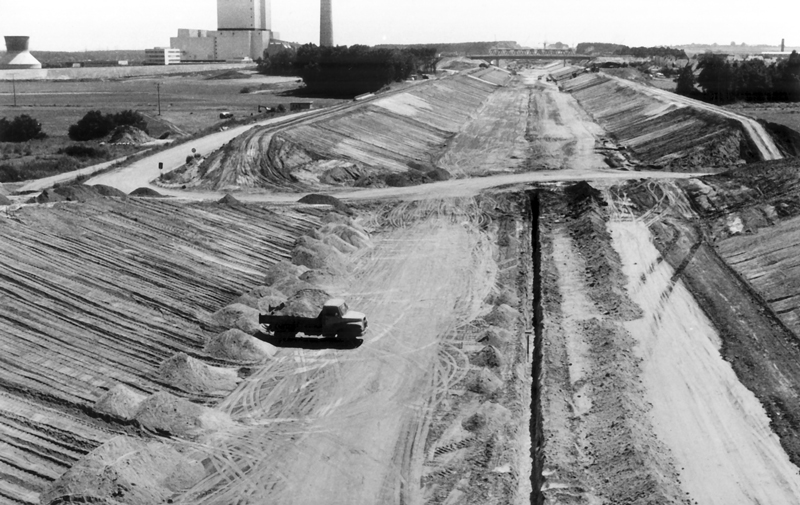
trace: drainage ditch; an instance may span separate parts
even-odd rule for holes
[[[532,490],[530,500],[531,505],[543,505],[544,497],[541,491],[543,482],[543,431],[541,407],[541,395],[540,386],[542,359],[542,328],[543,320],[541,262],[542,256],[540,240],[540,200],[538,191],[527,192],[531,230],[533,271],[533,314],[534,346],[532,356],[531,416],[530,427],[532,468],[531,479]]]

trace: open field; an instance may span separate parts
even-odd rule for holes
[[[152,186],[173,198],[94,197],[88,201],[1,207],[0,328],[5,344],[0,391],[0,430],[7,435],[0,456],[0,503],[58,505],[71,502],[217,504],[622,504],[794,504],[800,502],[800,355],[796,237],[800,232],[800,166],[795,159],[742,164],[749,160],[781,158],[768,134],[745,117],[601,75],[560,79],[561,91],[538,69],[516,76],[491,68],[425,82],[308,116],[197,140],[207,161],[185,181],[193,191]],[[369,332],[356,340],[276,336],[258,325],[258,313],[303,296],[342,297],[369,318]],[[126,191],[150,184],[159,158],[180,169],[181,150],[169,150],[93,181]],[[736,171],[715,175],[634,172],[637,163],[680,159],[680,169],[708,173],[724,158]],[[444,170],[454,179],[416,186],[391,187],[389,175]],[[338,207],[294,203],[311,189],[340,195]],[[630,151],[617,171],[606,168],[622,151]]]

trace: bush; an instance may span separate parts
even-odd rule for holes
[[[19,165],[6,164],[0,165],[0,183],[13,182],[17,182],[42,178],[72,171],[76,169],[80,166],[78,161],[68,156],[62,156],[54,160],[39,160]]]
[[[105,115],[99,110],[89,112],[75,124],[69,127],[68,134],[70,139],[77,141],[87,141],[102,138],[106,136],[119,126],[134,126],[148,134],[146,119],[140,113],[130,110],[126,110],[116,114],[111,114]]]
[[[58,154],[65,154],[69,156],[80,158],[102,158],[107,157],[109,153],[106,149],[100,149],[88,146],[78,145],[72,145],[58,150]]]
[[[5,118],[0,119],[0,141],[9,142],[26,142],[35,139],[40,139],[46,137],[41,128],[41,124],[35,119],[27,115],[20,115],[9,121]]]
[[[241,94],[248,94],[252,92],[251,88],[247,87],[243,87],[240,91]]]

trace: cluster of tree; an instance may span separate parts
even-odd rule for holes
[[[5,118],[0,119],[0,141],[5,142],[26,142],[30,140],[43,138],[47,136],[42,130],[41,125],[38,121],[30,116],[24,114],[14,118],[10,121]]]
[[[753,59],[731,63],[723,56],[708,53],[699,58],[700,73],[696,77],[690,66],[685,67],[678,76],[676,93],[690,96],[697,95],[697,97],[713,103],[728,103],[738,100],[753,102],[776,101],[800,101],[800,55],[795,51],[786,59],[769,65],[759,59]],[[694,84],[696,83],[703,89],[699,95]]]
[[[668,57],[680,59],[686,59],[688,58],[684,50],[662,46],[648,47],[631,47],[619,44],[603,43],[579,43],[576,47],[577,54],[600,55],[633,56],[639,58]]]
[[[417,49],[430,47],[434,47],[439,54],[450,56],[481,55],[488,55],[490,49],[495,47],[506,48],[521,48],[516,42],[510,41],[494,41],[492,42],[476,42],[454,43],[419,44],[403,45],[377,45],[376,48],[381,49]]]
[[[664,46],[657,46],[653,47],[626,47],[618,49],[614,54],[617,55],[630,55],[639,58],[666,57],[680,59],[688,59],[688,57],[684,50],[672,48]]]
[[[118,127],[127,125],[136,127],[146,133],[148,132],[146,118],[137,111],[127,110],[114,114],[104,114],[98,110],[89,112],[75,124],[70,126],[68,130],[69,138],[76,141],[85,141],[97,139],[104,137]]]
[[[402,49],[374,48],[362,45],[327,47],[321,47],[311,44],[306,44],[294,51],[285,49],[270,57],[266,53],[259,63],[259,71],[271,75],[296,75],[302,77],[309,93],[349,96],[375,91],[392,82],[403,80],[420,71],[428,71],[435,66],[437,50],[432,47],[406,48]]]

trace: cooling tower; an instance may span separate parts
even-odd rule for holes
[[[321,14],[320,37],[320,47],[331,47],[334,45],[333,38],[332,6],[332,0],[321,0]]]
[[[41,63],[33,57],[29,50],[29,36],[5,36],[7,51],[5,54],[0,55],[0,69],[42,69]]]

